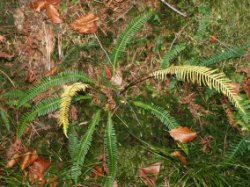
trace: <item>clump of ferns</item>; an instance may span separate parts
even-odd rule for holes
[[[64,134],[69,140],[69,151],[72,162],[72,166],[70,172],[73,179],[77,183],[87,153],[90,147],[95,130],[103,117],[107,120],[104,136],[105,154],[107,156],[108,174],[105,186],[112,186],[116,176],[117,168],[116,164],[117,160],[117,143],[115,131],[113,124],[112,116],[116,111],[116,107],[102,107],[93,114],[91,121],[84,135],[79,139],[71,133],[68,133],[69,121],[69,108],[71,103],[84,99],[92,99],[92,95],[78,95],[79,92],[83,92],[88,93],[88,91],[101,93],[105,93],[107,89],[114,90],[117,97],[115,102],[119,102],[119,106],[128,102],[139,108],[149,112],[162,122],[165,127],[170,130],[179,126],[179,123],[163,108],[150,103],[146,103],[141,101],[134,101],[133,98],[129,101],[125,102],[121,99],[130,88],[136,84],[152,78],[163,80],[170,76],[175,76],[180,81],[184,81],[206,86],[228,97],[229,101],[234,105],[244,119],[245,123],[241,123],[244,130],[249,130],[249,115],[247,107],[248,103],[244,104],[241,98],[236,92],[231,81],[222,73],[216,69],[212,69],[208,67],[197,65],[185,65],[169,66],[170,62],[186,47],[183,43],[175,46],[163,56],[161,64],[161,69],[154,71],[148,75],[126,85],[121,90],[113,85],[107,79],[103,90],[103,86],[90,79],[86,74],[80,71],[67,71],[51,77],[43,79],[40,84],[35,86],[27,92],[24,96],[20,97],[16,107],[19,108],[41,93],[56,87],[63,85],[63,90],[60,97],[55,97],[42,101],[31,111],[23,115],[20,120],[17,130],[17,136],[21,137],[25,129],[26,125],[37,117],[50,113],[59,109],[58,123],[63,129]],[[152,11],[147,11],[132,20],[119,37],[114,48],[108,56],[108,62],[112,67],[112,75],[116,76],[117,72],[117,68],[121,58],[126,49],[127,44],[131,41],[133,37],[140,29],[154,14]],[[231,51],[226,54],[218,54],[209,61],[205,61],[199,64],[212,64],[231,57]],[[188,154],[187,145],[179,144],[183,151]],[[105,96],[109,97],[107,92]]]

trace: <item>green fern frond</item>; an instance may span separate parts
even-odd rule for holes
[[[239,58],[243,56],[247,52],[248,46],[249,45],[242,45],[244,46],[232,48],[226,51],[220,52],[218,52],[213,55],[209,58],[201,62],[200,66],[209,66],[214,64],[220,62],[231,59],[235,58]]]
[[[95,130],[96,125],[98,124],[100,120],[100,116],[101,112],[99,110],[93,117],[91,122],[86,133],[81,138],[78,145],[76,146],[74,141],[76,141],[76,139],[71,139],[71,145],[73,142],[72,148],[70,149],[77,147],[78,149],[72,151],[71,149],[73,160],[73,165],[71,169],[71,174],[76,184],[78,180],[78,178],[81,174],[81,166],[83,165],[85,158],[86,155],[90,147],[92,141],[92,137]]]
[[[69,50],[62,60],[62,61],[61,65],[65,65],[70,64],[77,61],[80,57],[80,52],[83,50],[85,50],[98,46],[94,43],[90,43],[86,44],[82,44],[73,46],[70,50],[69,48]]]
[[[234,88],[233,90],[232,82],[222,73],[215,73],[216,70],[212,70],[206,67],[198,66],[193,66],[185,65],[181,66],[172,66],[166,69],[157,71],[152,73],[152,75],[158,78],[164,79],[168,74],[175,74],[178,80],[187,81],[201,85],[202,83],[207,86],[211,89],[215,89],[216,91],[220,92],[228,97],[230,101],[234,104],[235,107],[239,109],[242,113],[246,113],[244,107],[241,103],[241,98],[236,94]]]
[[[20,90],[13,90],[9,91],[3,94],[3,98],[8,99],[18,99],[24,96],[25,94],[25,92]]]
[[[0,116],[3,123],[8,131],[10,131],[10,124],[9,117],[7,113],[8,112],[5,112],[1,107],[0,110]]]
[[[40,84],[39,84],[35,86],[30,90],[26,94],[25,96],[21,98],[19,102],[17,107],[19,108],[20,107],[41,93],[46,91],[52,88],[53,87],[62,85],[66,83],[80,81],[80,80],[87,83],[92,83],[93,81],[86,76],[83,72],[73,71],[67,71],[51,77],[43,79]]]
[[[207,28],[209,24],[209,18],[210,16],[209,11],[207,5],[203,4],[203,5],[199,7],[199,12],[202,16],[201,21],[200,19],[198,29],[196,33],[195,38],[200,39],[201,39],[205,36],[207,29]]]
[[[110,111],[108,114],[108,118],[107,125],[105,131],[104,141],[105,149],[105,153],[107,156],[108,175],[107,180],[105,183],[105,187],[112,187],[116,175],[117,169],[117,145],[116,145],[117,143],[115,131],[113,127],[111,116],[111,115]]]
[[[161,121],[166,127],[166,128],[170,130],[179,126],[175,119],[171,116],[170,115],[167,111],[160,107],[155,105],[151,104],[144,103],[140,101],[134,101],[133,103],[134,105],[150,112],[151,113]]]
[[[46,100],[42,101],[31,110],[33,111],[30,111],[24,114],[21,118],[18,126],[17,127],[17,137],[19,138],[22,136],[27,124],[32,121],[37,117],[45,115],[54,111],[58,109],[60,105],[60,98],[56,97],[54,97]]]
[[[164,55],[161,61],[160,67],[163,68],[167,68],[169,66],[169,62],[173,59],[177,57],[178,54],[186,48],[186,45],[184,44],[178,44],[176,45],[167,52]]]
[[[227,152],[226,153],[225,157],[225,161],[228,162],[234,159],[238,155],[243,155],[246,151],[250,151],[250,136],[247,136],[243,137],[238,137],[236,141],[230,145],[230,146]]]
[[[142,27],[152,16],[153,15],[153,11],[148,11],[134,18],[127,26],[120,35],[116,42],[115,46],[112,51],[110,56],[112,65],[113,67],[113,73],[115,73],[115,69],[117,65],[119,59],[125,51],[126,47],[126,46],[131,40],[134,36]]]
[[[82,91],[80,90],[85,91],[88,86],[87,84],[79,83],[74,83],[73,85],[67,86],[64,87],[64,91],[62,95],[61,96],[60,108],[58,120],[59,126],[63,126],[63,131],[65,135],[66,137],[67,135],[67,131],[69,124],[69,109],[73,96],[77,94],[77,92]]]
[[[77,137],[72,133],[69,133],[68,138],[69,143],[68,148],[69,153],[72,160],[73,161],[76,157],[77,152],[79,149],[79,141]]]

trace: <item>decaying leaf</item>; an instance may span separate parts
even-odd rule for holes
[[[171,156],[175,157],[179,159],[183,165],[187,165],[187,158],[185,156],[184,157],[180,151],[175,151],[171,153]]]
[[[101,166],[100,165],[96,165],[96,167],[95,165],[91,171],[91,177],[98,178],[104,175],[104,172]]]
[[[77,110],[76,106],[72,105],[70,108],[70,115],[72,120],[75,121],[77,120]]]
[[[2,35],[0,35],[0,43],[4,43],[6,40],[6,38]]]
[[[197,133],[189,129],[190,128],[180,126],[180,127],[175,128],[170,131],[169,130],[170,135],[173,139],[182,143],[186,143],[192,141],[197,135]]]
[[[35,1],[30,3],[30,5],[29,5],[31,9],[33,9],[38,12],[42,11],[45,7],[47,3],[47,1],[45,0],[37,0]]]
[[[34,161],[38,159],[38,155],[35,149],[34,151],[26,153],[24,156],[20,167],[21,167],[21,170],[24,170],[25,169],[30,165],[34,163]]]
[[[63,19],[61,17],[57,8],[51,4],[47,4],[49,5],[46,5],[46,10],[48,18],[52,21],[51,22],[56,24],[63,23]]]
[[[45,77],[48,77],[55,74],[57,71],[57,67],[55,66],[53,66],[50,70],[45,73]]]
[[[153,176],[157,176],[159,174],[160,170],[161,163],[159,162],[155,163],[154,163],[146,167],[140,167],[138,171],[138,175],[145,184],[151,186],[156,186],[155,181],[155,177]]]
[[[112,73],[110,69],[107,65],[104,65],[104,69],[106,78],[109,80],[111,80],[112,76]]]
[[[83,16],[80,17],[71,23],[70,26],[72,29],[82,34],[88,34],[95,33],[97,30],[96,21],[100,20],[99,19],[97,16],[91,13],[90,14]]]
[[[45,159],[42,157],[38,157],[38,158],[29,168],[29,180],[31,183],[32,184],[36,184],[43,185],[46,181],[44,177],[44,172],[48,169],[50,165],[50,161]]]

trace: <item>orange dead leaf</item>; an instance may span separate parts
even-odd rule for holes
[[[50,165],[50,161],[45,159],[42,157],[38,157],[38,158],[29,168],[29,181],[33,184],[37,184],[42,185],[46,182],[44,176],[44,172],[48,169]]]
[[[70,27],[74,30],[82,34],[88,34],[93,33],[97,31],[96,22],[97,21],[100,19],[95,15],[91,13],[85,16],[82,16],[77,19],[70,24]]]
[[[91,172],[91,177],[99,178],[100,177],[104,175],[104,172],[101,166],[100,165],[96,165],[96,167],[95,165]]]
[[[213,43],[216,43],[218,40],[216,36],[215,35],[211,35],[210,37],[209,35],[209,41]]]
[[[159,174],[161,163],[159,162],[152,164],[147,167],[140,167],[138,171],[138,175],[145,184],[151,186],[156,186],[154,177],[151,175],[157,176]]]
[[[31,151],[33,152],[29,152],[24,155],[23,160],[21,164],[21,170],[23,170],[33,163],[38,157],[38,155],[36,151]]]
[[[48,4],[56,5],[60,4],[61,0],[46,0]]]
[[[184,157],[180,151],[175,151],[171,153],[171,156],[176,157],[180,160],[183,165],[187,165],[187,158],[185,156]]]
[[[186,143],[192,141],[197,135],[197,133],[189,129],[190,128],[180,126],[180,127],[175,128],[170,131],[169,130],[170,135],[173,139],[182,143]]]
[[[46,7],[46,12],[48,17],[51,21],[51,22],[56,24],[63,23],[63,19],[61,17],[57,8],[51,4],[47,4]]]
[[[109,81],[110,79],[111,81],[112,75],[111,71],[107,65],[104,65],[104,69],[106,77]]]
[[[20,156],[17,154],[15,154],[12,158],[8,160],[5,167],[7,168],[11,168],[12,167],[20,160]]]
[[[77,109],[73,104],[70,108],[70,115],[72,120],[75,121],[77,120]]]
[[[29,5],[31,9],[33,9],[38,12],[43,11],[41,10],[45,9],[46,4],[47,6],[47,1],[45,0],[37,0],[35,1],[30,3]]]

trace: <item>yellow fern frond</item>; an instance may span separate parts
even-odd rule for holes
[[[207,86],[211,89],[215,89],[216,91],[220,92],[229,98],[229,99],[234,105],[238,109],[245,114],[245,110],[241,103],[241,99],[235,91],[235,90],[231,81],[222,73],[216,73],[217,70],[212,70],[209,68],[201,66],[196,66],[185,65],[181,66],[172,66],[166,69],[161,70],[153,72],[151,75],[155,76],[157,78],[163,79],[165,78],[167,74],[175,74],[177,79],[179,80],[193,82],[191,83],[196,83],[200,85],[203,84]]]
[[[85,91],[88,86],[87,84],[79,83],[75,83],[69,86],[64,86],[64,91],[61,96],[60,107],[59,115],[58,120],[59,126],[63,126],[63,131],[66,136],[67,136],[67,132],[69,124],[69,109],[73,96],[77,94],[77,92],[82,90]]]

